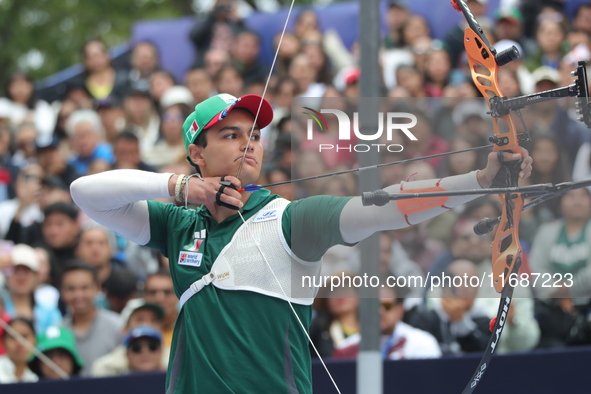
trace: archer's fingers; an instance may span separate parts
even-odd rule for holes
[[[222,193],[220,197],[220,201],[234,206],[240,208],[242,208],[244,204],[243,203],[239,198],[232,197],[225,193],[228,188],[225,188],[227,189],[224,189],[224,193]]]
[[[530,156],[528,151],[524,148],[522,148],[523,161],[521,165],[521,171],[519,176],[522,179],[528,178],[531,174],[533,169],[532,165],[533,163],[533,158]]]
[[[241,182],[239,179],[233,176],[226,176],[225,175],[224,180],[230,182],[234,185],[236,189],[240,189],[242,187]],[[220,179],[221,181],[221,178]]]

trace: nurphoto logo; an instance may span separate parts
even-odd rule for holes
[[[323,114],[330,114],[336,116],[338,124],[338,144],[331,144],[323,143],[319,144],[319,152],[330,150],[356,152],[367,152],[373,149],[377,149],[377,151],[386,150],[390,152],[400,152],[405,148],[400,144],[394,143],[368,143],[352,144],[352,130],[356,140],[363,141],[383,141],[383,135],[385,130],[387,142],[391,142],[393,139],[394,132],[402,132],[410,141],[417,141],[416,136],[409,130],[417,124],[417,117],[411,113],[401,112],[380,112],[377,114],[378,118],[378,129],[371,134],[360,132],[359,112],[353,112],[353,122],[351,122],[349,115],[341,110],[331,109],[321,109],[317,111],[309,107],[302,107],[305,110],[304,114],[310,117],[307,121],[307,140],[313,140],[315,132],[314,129],[316,124],[321,132],[326,133],[331,131]]]

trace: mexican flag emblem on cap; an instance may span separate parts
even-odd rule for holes
[[[192,140],[193,140],[195,135],[199,130],[199,126],[195,120],[194,119],[188,131],[189,135],[187,136]]]

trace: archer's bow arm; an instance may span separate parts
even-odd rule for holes
[[[340,227],[343,240],[348,243],[356,243],[368,237],[378,231],[399,229],[431,219],[455,207],[479,197],[480,196],[459,196],[439,198],[420,198],[401,201],[392,201],[383,206],[363,206],[361,197],[355,197],[348,202],[343,209],[340,218]],[[425,192],[482,189],[477,179],[478,170],[466,174],[437,179],[405,182],[387,187],[383,189],[389,193],[401,193],[412,190],[416,192]]]

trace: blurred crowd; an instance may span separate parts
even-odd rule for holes
[[[11,74],[0,102],[0,383],[59,378],[65,375],[104,376],[166,369],[178,304],[164,256],[131,242],[90,220],[73,205],[68,188],[77,177],[118,168],[190,174],[195,171],[186,160],[181,126],[196,104],[217,93],[265,95],[274,108],[274,121],[261,132],[266,154],[260,185],[357,167],[357,155],[351,148],[318,153],[318,142],[339,145],[333,116],[325,116],[329,127],[312,142],[307,139],[302,107],[341,109],[349,114],[355,111],[360,74],[358,42],[348,49],[334,30],[321,31],[316,12],[303,9],[282,38],[274,70],[260,60],[261,39],[238,18],[234,0],[217,0],[211,11],[197,20],[191,34],[198,56],[181,81],[160,66],[159,50],[152,42],[136,42],[126,68],[115,68],[104,43],[92,39],[82,49],[83,74],[70,82],[62,99],[49,103],[37,98],[33,82],[24,71]],[[381,41],[380,62],[384,111],[415,113],[419,123],[412,130],[419,140],[412,142],[398,134],[380,142],[404,146],[401,152],[380,151],[382,163],[486,145],[492,130],[486,103],[472,82],[463,47],[464,21],[453,28],[443,39],[433,39],[427,19],[410,12],[406,1],[391,1],[383,15],[387,29]],[[573,274],[573,286],[518,287],[499,346],[499,352],[527,351],[539,347],[557,347],[591,344],[591,194],[585,187],[524,212],[519,226],[524,255],[521,273]],[[584,3],[570,20],[559,2],[513,1],[491,13],[486,0],[466,1],[494,47],[500,51],[515,45],[523,57],[500,69],[498,79],[502,94],[511,97],[568,86],[578,62],[591,58],[591,5]],[[485,350],[490,335],[489,320],[496,315],[498,295],[492,288],[448,287],[435,289],[404,287],[380,289],[382,352],[384,359],[430,358]],[[380,234],[380,259],[382,276],[479,275],[490,271],[490,235],[476,236],[471,228],[481,217],[499,217],[501,210],[497,197],[482,197],[422,224]],[[553,183],[591,178],[591,140],[588,128],[576,120],[574,100],[559,100],[529,107],[513,120],[521,133],[530,132],[533,140],[525,145],[534,159],[534,172],[524,184]],[[343,285],[329,295],[321,288],[310,333],[322,357],[354,358],[360,341],[357,289]],[[485,167],[488,149],[381,168],[382,185],[462,174]],[[320,194],[357,195],[358,178],[350,174],[270,189],[290,200]],[[322,275],[344,274],[353,279],[365,271],[357,247],[334,247],[325,256]],[[273,40],[277,48],[281,34]]]

